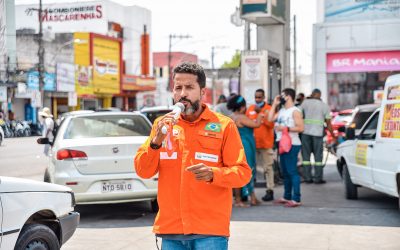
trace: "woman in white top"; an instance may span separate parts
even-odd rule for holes
[[[287,88],[282,91],[281,95],[276,96],[272,105],[271,111],[268,116],[268,121],[275,121],[276,141],[279,142],[282,136],[282,132],[285,127],[288,128],[289,134],[292,142],[292,146],[289,152],[280,155],[280,165],[283,173],[284,181],[284,197],[276,202],[285,204],[288,207],[296,207],[301,205],[300,182],[300,178],[297,167],[297,161],[299,152],[301,148],[301,142],[298,134],[304,130],[304,125],[301,111],[294,105],[295,94],[295,89]]]

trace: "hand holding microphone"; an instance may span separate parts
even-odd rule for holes
[[[185,107],[182,103],[179,102],[175,104],[173,109],[172,112],[173,113],[175,113],[173,117],[175,121],[176,120],[179,118],[180,114],[180,113],[184,111]],[[167,134],[168,130],[168,129],[167,125],[164,125],[161,130],[163,135]]]

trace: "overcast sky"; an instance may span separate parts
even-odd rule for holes
[[[204,0],[200,1],[196,0],[111,0],[123,5],[137,5],[151,10],[152,14],[152,51],[168,51],[168,38],[169,34],[180,34],[193,36],[192,38],[178,41],[176,39],[173,44],[173,51],[182,51],[197,54],[200,59],[206,59],[211,61],[211,47],[214,46],[226,47],[223,49],[218,49],[215,58],[215,63],[218,68],[225,61],[229,61],[236,50],[242,50],[244,42],[243,35],[243,27],[237,27],[230,23],[230,15],[234,13],[239,4],[240,0]],[[312,24],[316,22],[316,0],[292,0],[291,13],[292,16],[296,14],[297,24],[298,71],[305,73],[311,73],[312,53]],[[15,4],[29,4],[38,3],[40,0],[15,0]],[[256,35],[255,26],[253,26],[252,33],[252,49],[256,49]],[[44,4],[48,3],[63,2],[86,2],[74,0],[69,1],[59,0],[43,0]]]

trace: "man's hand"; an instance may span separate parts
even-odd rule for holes
[[[172,112],[167,114],[158,122],[157,127],[156,133],[155,135],[152,139],[152,143],[156,144],[157,145],[161,145],[166,136],[167,135],[162,133],[162,129],[164,126],[168,126],[167,127],[175,125],[177,121],[174,118],[174,112],[173,114]]]
[[[202,163],[194,165],[193,165],[186,168],[186,170],[192,172],[195,176],[196,180],[200,181],[204,181],[209,182],[213,180],[213,172],[211,167],[209,167]]]

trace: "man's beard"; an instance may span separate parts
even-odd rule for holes
[[[190,103],[190,105],[189,107],[185,107],[185,109],[183,113],[186,115],[192,115],[200,109],[200,100],[197,100],[193,102],[190,100],[185,98],[181,98],[178,102],[182,102],[184,101]],[[173,103],[176,104],[176,102]]]

